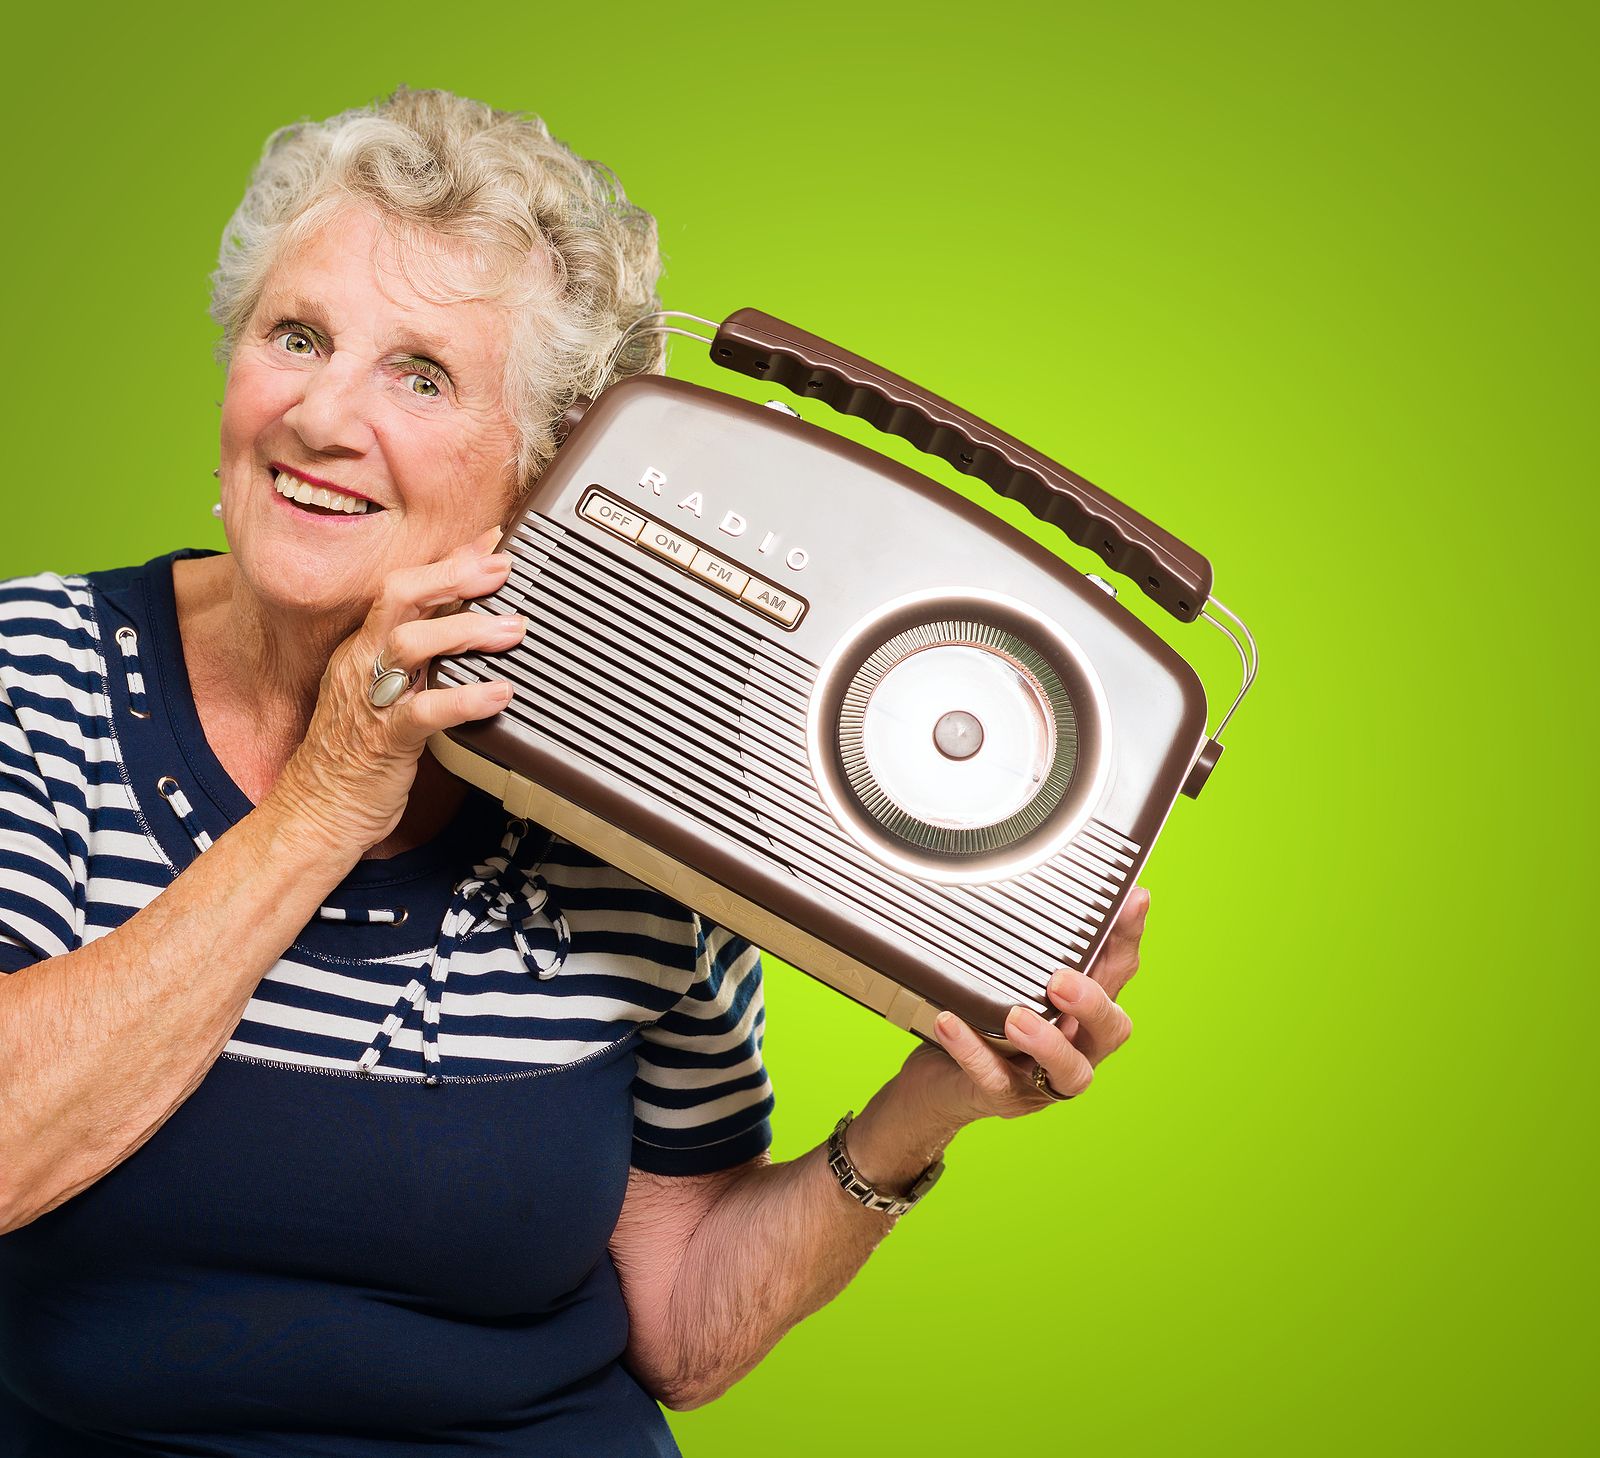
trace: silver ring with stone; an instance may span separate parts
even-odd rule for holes
[[[414,680],[415,674],[408,675],[403,669],[385,667],[381,650],[374,661],[371,683],[369,687],[369,700],[376,708],[388,708],[401,696]]]

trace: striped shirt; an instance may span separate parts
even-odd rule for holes
[[[606,1249],[627,1166],[667,1175],[711,1172],[745,1161],[768,1147],[772,1096],[762,1060],[761,958],[748,943],[471,789],[456,819],[434,841],[386,860],[362,860],[257,986],[221,1057],[178,1113],[124,1163],[68,1202],[0,1240],[0,1304],[14,1308],[9,1341],[0,1336],[0,1425],[7,1421],[6,1383],[32,1401],[26,1420],[103,1405],[95,1352],[69,1343],[46,1365],[16,1278],[27,1241],[30,1290],[54,1257],[58,1216],[92,1220],[102,1199],[110,1243],[151,1217],[125,1201],[146,1178],[161,1191],[177,1170],[226,1169],[237,1145],[274,1139],[305,1117],[328,1148],[308,1156],[307,1170],[365,1170],[359,1192],[328,1172],[320,1197],[386,1212],[443,1211],[446,1239],[477,1255],[453,1283],[436,1270],[418,1273],[413,1251],[368,1232],[349,1258],[367,1269],[336,1318],[346,1339],[361,1332],[372,1288],[421,1286],[453,1325],[494,1317],[483,1340],[521,1372],[561,1370],[561,1403],[585,1452],[672,1452],[663,1424],[616,1365],[627,1331]],[[185,550],[134,568],[85,576],[40,575],[0,583],[0,973],[73,951],[121,926],[252,808],[205,742],[183,658],[170,568]],[[393,1333],[394,1368],[342,1383],[318,1409],[316,1342],[281,1377],[283,1400],[311,1411],[282,1451],[316,1433],[320,1451],[357,1454],[395,1407],[417,1406],[410,1382],[449,1394],[451,1420],[501,1421],[505,1402],[527,1422],[553,1391],[484,1381],[484,1360],[406,1370],[417,1331]],[[231,1320],[261,1296],[252,1273],[321,1264],[329,1230],[294,1206],[271,1224],[259,1247],[215,1249],[210,1235],[171,1256],[184,1275],[220,1269]],[[252,1420],[278,1393],[257,1373],[214,1391],[218,1431]],[[206,1189],[222,1222],[276,1196],[256,1171]],[[412,1145],[434,1147],[444,1168],[481,1153],[496,1203],[459,1172],[416,1184]],[[143,1388],[105,1417],[106,1434],[171,1433]],[[97,1327],[106,1342],[107,1311],[55,1310],[42,1330]],[[513,1212],[538,1211],[541,1192],[578,1181],[567,1207],[506,1229]],[[433,1408],[410,1418],[409,1433],[450,1427]],[[307,1140],[261,1158],[294,1163]],[[265,1104],[282,1108],[269,1131],[256,1114]],[[519,1319],[519,1349],[498,1322]],[[527,1189],[504,1173],[522,1162]]]

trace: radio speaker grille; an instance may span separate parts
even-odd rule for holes
[[[519,687],[507,714],[521,727],[591,764],[602,765],[640,794],[690,808],[744,850],[900,936],[910,936],[971,978],[1012,998],[1043,1007],[1043,987],[1056,966],[1081,964],[1139,854],[1140,846],[1093,819],[1062,853],[1026,874],[1003,882],[965,886],[931,885],[882,866],[838,829],[814,786],[803,740],[806,712],[817,666],[724,612],[705,608],[618,555],[540,516],[524,519],[510,544],[513,572],[494,600],[528,614],[535,627],[520,649],[488,661],[471,654],[440,661],[440,683],[507,677]]]

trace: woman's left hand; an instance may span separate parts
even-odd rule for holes
[[[942,1013],[935,1031],[948,1057],[926,1044],[913,1051],[900,1077],[917,1083],[919,1095],[960,1124],[990,1115],[1009,1118],[1037,1111],[1056,1101],[1034,1087],[1034,1067],[1043,1067],[1052,1088],[1060,1095],[1076,1096],[1089,1086],[1095,1066],[1128,1039],[1132,1021],[1114,1000],[1138,969],[1140,942],[1149,905],[1149,892],[1136,887],[1126,900],[1089,975],[1064,970],[1055,974],[1048,987],[1049,1000],[1062,1014],[1055,1024],[1021,1007],[1012,1009],[1004,1029],[1011,1052],[998,1050],[952,1013]]]

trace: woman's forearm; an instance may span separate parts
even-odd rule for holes
[[[100,1178],[139,1148],[195,1089],[223,1049],[258,983],[353,865],[358,854],[334,847],[285,804],[270,795],[125,924],[82,948],[0,978],[0,1234],[30,1222]]]
[[[753,1168],[727,1189],[696,1226],[683,1254],[657,1355],[666,1370],[657,1370],[655,1383],[670,1406],[686,1409],[710,1401],[750,1371],[792,1326],[831,1300],[854,1276],[896,1220],[869,1210],[845,1192],[829,1168],[825,1143],[796,1160]],[[860,1175],[884,1194],[903,1194],[943,1152],[961,1122],[930,1107],[901,1076],[885,1085],[849,1127],[845,1146]]]

